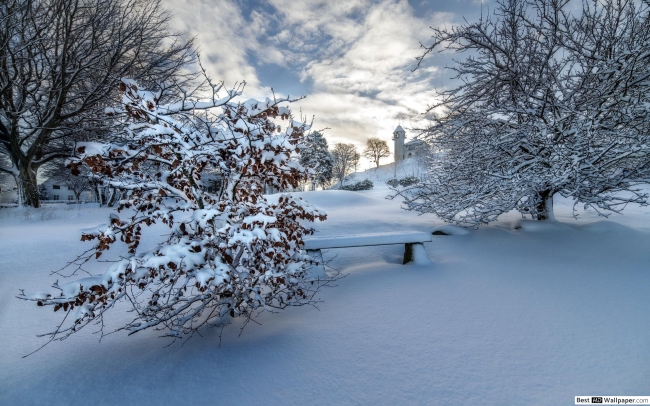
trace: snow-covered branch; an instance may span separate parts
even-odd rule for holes
[[[181,337],[193,334],[201,325],[226,325],[232,316],[250,318],[260,311],[314,303],[314,293],[331,279],[312,282],[307,273],[314,261],[303,249],[303,237],[314,232],[303,225],[304,221],[326,220],[326,214],[300,198],[284,193],[273,203],[262,194],[266,185],[282,190],[296,187],[309,179],[309,172],[296,162],[297,147],[303,143],[308,126],[293,120],[290,110],[277,100],[234,102],[240,91],[228,91],[225,97],[202,101],[180,100],[161,106],[155,94],[143,90],[132,80],[123,80],[123,118],[129,130],[122,145],[97,143],[78,143],[77,158],[67,161],[73,173],[87,166],[97,182],[120,190],[124,196],[116,210],[132,213],[125,218],[112,214],[108,225],[83,232],[81,238],[96,244],[92,254],[97,258],[119,240],[128,246],[128,256],[112,263],[103,274],[56,286],[58,293],[20,296],[24,299],[68,313],[75,311],[70,324],[64,324],[48,335],[52,340],[65,338],[90,323],[101,321],[105,312],[117,301],[127,301],[136,312],[133,320],[121,328],[133,333],[149,328],[164,329],[166,336]],[[172,231],[166,240],[152,250],[140,250],[142,228],[161,221]],[[221,177],[221,189],[209,191],[202,177],[211,170]]]
[[[493,221],[501,214],[513,209],[541,220],[553,218],[552,202],[555,194],[568,196],[604,214],[608,211],[618,211],[628,203],[646,204],[648,196],[635,188],[649,179],[650,142],[650,6],[631,1],[611,2],[585,2],[582,10],[573,14],[567,1],[543,0],[502,0],[494,12],[475,23],[434,29],[433,43],[426,51],[449,49],[472,54],[452,67],[463,82],[459,87],[440,93],[442,101],[431,108],[445,113],[437,116],[432,126],[424,131],[426,139],[438,153],[430,165],[428,180],[401,193],[407,198],[407,208],[422,212],[434,212],[446,220],[472,226]]]

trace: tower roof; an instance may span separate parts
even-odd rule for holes
[[[398,125],[394,132],[404,132],[403,128],[400,126],[402,125]]]

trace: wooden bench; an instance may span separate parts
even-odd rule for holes
[[[316,279],[326,277],[321,250],[326,249],[359,247],[401,244],[405,245],[403,264],[414,262],[420,264],[431,263],[424,248],[423,243],[432,241],[432,235],[426,232],[422,232],[406,231],[407,232],[390,232],[339,236],[317,237],[309,237],[305,238],[305,249],[308,255],[318,260],[319,264],[310,270],[310,276]]]

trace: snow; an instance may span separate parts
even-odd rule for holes
[[[402,264],[404,245],[395,245],[323,250],[328,272],[336,269],[347,275],[334,288],[322,290],[318,310],[312,307],[292,308],[276,314],[266,313],[240,333],[241,319],[224,330],[220,346],[217,329],[211,329],[185,343],[168,346],[158,331],[146,331],[130,336],[118,331],[99,342],[89,329],[22,359],[45,342],[35,335],[50,331],[57,321],[50,310],[14,298],[22,287],[27,293],[48,292],[55,279],[63,286],[67,279],[50,274],[90,245],[80,241],[80,231],[107,222],[110,210],[88,207],[77,210],[51,209],[56,215],[44,216],[21,209],[0,209],[0,329],[0,404],[67,404],[125,405],[208,404],[268,405],[341,404],[573,404],[573,396],[589,394],[650,394],[650,301],[647,296],[650,285],[650,209],[629,205],[622,215],[600,218],[591,210],[579,212],[578,221],[572,218],[572,201],[555,198],[556,223],[520,221],[518,213],[509,213],[492,225],[469,230],[450,226],[431,216],[400,210],[400,200],[387,200],[388,188],[377,181],[373,190],[360,192],[338,191],[305,192],[297,194],[328,213],[328,221],[314,224],[317,237],[372,233],[445,231],[445,235],[435,235],[424,247],[433,264]],[[167,231],[162,225],[143,230],[143,250],[152,249]],[[108,318],[107,330],[131,319],[117,307]],[[116,246],[102,256],[118,258],[127,249]],[[102,274],[106,264],[90,265],[91,273]],[[207,280],[220,272],[201,268]]]
[[[452,225],[441,225],[443,226],[439,226],[432,229],[432,233],[434,234],[451,235],[465,235],[469,234],[469,231],[465,228]]]
[[[431,266],[433,263],[428,256],[425,249],[423,244],[413,244],[412,249],[413,251],[411,264],[418,265]]]
[[[399,179],[407,177],[418,177],[424,174],[426,171],[424,164],[417,159],[419,158],[409,158],[397,163],[394,162],[386,165],[381,165],[377,168],[374,167],[364,171],[354,173],[346,177],[344,184],[349,184],[361,181],[367,179],[371,180],[375,184],[383,185],[387,181],[395,178]]]
[[[380,245],[401,244],[419,242],[431,241],[431,234],[426,232],[382,232],[384,233],[362,234],[358,234],[310,238],[305,238],[305,249],[310,249],[341,248]]]

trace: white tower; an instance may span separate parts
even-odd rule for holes
[[[394,147],[394,159],[396,163],[404,159],[404,153],[405,149],[404,145],[405,141],[405,136],[406,138],[405,132],[399,124],[393,133]]]

